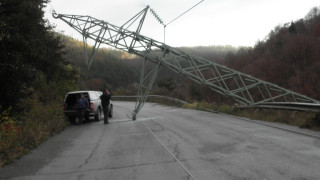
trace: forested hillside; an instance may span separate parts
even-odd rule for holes
[[[274,28],[263,41],[258,42],[254,47],[242,47],[236,51],[229,51],[225,54],[218,55],[211,57],[207,53],[197,54],[205,58],[222,64],[239,71],[278,85],[291,90],[308,96],[320,100],[320,95],[319,91],[320,87],[320,8],[313,8],[306,16],[305,18],[283,24]],[[205,87],[200,86],[185,79],[181,79],[179,75],[170,74],[170,77],[166,76],[159,76],[158,87],[164,89],[166,94],[172,95],[183,99],[196,100],[205,100],[210,102],[227,103],[232,103],[232,101],[213,92]],[[192,47],[190,52],[196,54]],[[180,86],[176,83],[180,78]]]
[[[80,77],[78,83],[80,89],[102,90],[105,88],[109,88],[115,94],[134,95],[137,93],[137,89],[140,76],[141,68],[143,57],[137,57],[122,51],[109,48],[100,48],[97,52],[90,68],[87,66],[84,54],[83,44],[82,42],[63,35],[64,34],[57,34],[64,41],[66,53],[65,58],[72,63],[72,67],[78,70],[80,74]],[[216,62],[223,62],[224,58],[228,54],[237,52],[238,48],[230,46],[210,46],[206,47],[180,47],[181,50],[190,54],[201,56]],[[174,96],[173,92],[166,92],[172,90],[179,86],[180,82],[185,80],[180,75],[166,69],[162,68],[156,81],[152,93],[157,93]],[[186,96],[188,96],[188,91],[185,92]],[[166,86],[171,86],[168,90]],[[90,48],[88,52],[92,50]],[[176,77],[173,79],[170,77]],[[182,98],[187,98],[183,96]]]
[[[10,1],[2,1],[0,4],[0,11],[1,15],[0,24],[0,39],[1,43],[0,58],[1,56],[0,73],[1,93],[0,104],[2,108],[15,107],[19,103],[21,99],[31,95],[35,89],[39,89],[39,85],[43,82],[49,83],[54,82],[62,82],[74,79],[73,78],[73,74],[67,67],[68,62],[64,59],[62,57],[64,53],[63,49],[63,45],[58,37],[56,37],[52,31],[50,26],[46,25],[46,22],[43,18],[43,13],[42,9],[45,5],[45,1],[36,0],[30,1],[23,1],[14,0]],[[43,93],[39,91],[38,93]]]
[[[256,44],[254,48],[243,49],[243,51],[233,56],[228,56],[225,60],[224,64],[230,67],[259,78],[279,85],[310,97],[320,100],[320,95],[319,91],[320,87],[320,8],[314,8],[302,19],[277,26],[269,34],[264,41],[261,41]]]
[[[78,72],[74,70],[67,60],[62,57],[65,55],[64,46],[59,37],[56,36],[51,27],[43,18],[44,14],[43,9],[47,4],[49,0],[2,0],[0,4],[0,92],[1,96],[0,101],[0,167],[25,153],[30,149],[35,147],[49,136],[62,130],[66,125],[63,119],[63,115],[61,108],[65,92],[77,89],[76,84]]]
[[[82,42],[63,35],[62,34],[58,34],[62,39],[64,44],[66,53],[64,58],[71,62],[74,68],[78,69],[80,76],[78,83],[79,89],[104,90],[102,89],[108,88],[113,91],[117,89],[122,87],[126,87],[137,82],[140,69],[136,70],[131,64],[130,61],[131,55],[122,51],[116,50],[109,48],[100,48],[97,52],[89,70],[84,53],[83,43]],[[89,49],[89,53],[92,51]]]

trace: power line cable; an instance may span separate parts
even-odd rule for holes
[[[189,11],[194,8],[198,5],[204,1],[205,0],[202,0],[196,4],[192,7],[177,17],[169,22],[170,23],[168,23],[163,26],[166,26],[173,22],[185,14]]]
[[[52,5],[51,1],[49,4],[51,8],[50,11],[51,14],[56,14],[56,12],[53,6]]]
[[[151,15],[152,13],[153,15],[160,24],[163,25],[164,29],[164,44],[165,42],[166,30],[165,30],[167,25],[168,25],[176,20],[188,12],[192,9],[194,8],[204,1],[205,0],[202,0],[190,8],[186,11],[181,14],[169,22],[170,23],[164,24],[164,22],[163,21],[154,10],[150,8]]]

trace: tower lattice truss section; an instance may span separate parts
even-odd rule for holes
[[[54,16],[64,21],[77,31],[83,35],[84,39],[90,39],[95,41],[94,48],[98,47],[101,43],[145,58],[145,60],[153,62],[158,67],[163,66],[176,72],[182,74],[193,81],[203,85],[220,94],[231,98],[243,105],[255,105],[282,102],[309,103],[314,103],[319,104],[319,101],[313,99],[278,86],[274,84],[261,80],[219,64],[213,62],[200,57],[187,54],[176,48],[171,47],[165,44],[145,36],[141,35],[137,32],[130,31],[124,28],[113,25],[109,23],[89,16],[57,14]],[[150,81],[145,81],[149,84],[141,84],[140,93],[142,95],[150,90]],[[144,72],[140,82],[142,82],[150,76],[154,77],[158,70],[154,70],[149,73]]]

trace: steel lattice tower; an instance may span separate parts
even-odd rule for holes
[[[137,115],[144,103],[158,73],[160,67],[165,67],[178,73],[182,74],[193,81],[206,86],[212,90],[222,95],[230,97],[240,104],[248,106],[255,106],[263,104],[292,103],[296,103],[319,104],[320,102],[316,100],[300,94],[291,91],[273,84],[253,77],[197,56],[190,55],[170,46],[140,34],[144,19],[150,7],[148,6],[140,12],[121,27],[116,26],[107,22],[88,16],[59,14],[53,13],[54,17],[62,20],[82,35],[85,46],[88,67],[90,67],[96,51],[102,43],[112,47],[140,56],[144,58],[144,63],[149,62],[153,62],[153,67],[150,71],[146,71],[145,64],[142,68],[139,86],[138,97],[132,118],[134,121]],[[124,26],[142,17],[135,32],[129,30]],[[88,59],[87,44],[87,38],[95,41],[90,57]]]

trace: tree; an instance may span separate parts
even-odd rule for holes
[[[0,105],[4,108],[11,106],[15,106],[21,98],[30,95],[37,85],[37,80],[41,79],[42,74],[48,83],[51,81],[56,81],[59,79],[66,79],[72,75],[67,72],[64,66],[69,63],[62,58],[63,52],[63,46],[59,38],[54,35],[52,28],[43,18],[44,14],[43,9],[50,0],[2,0],[0,3],[0,54],[1,59],[0,66],[0,84],[1,82],[0,92],[2,96],[0,99]]]
[[[291,24],[288,30],[289,32],[294,34],[297,33],[297,30],[294,22],[291,22]]]

